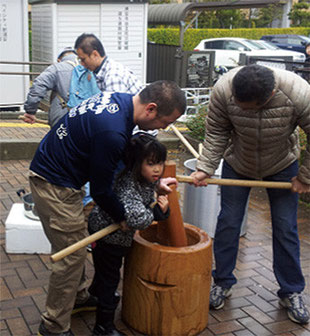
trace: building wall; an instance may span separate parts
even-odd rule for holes
[[[60,51],[65,47],[73,47],[76,39],[81,33],[93,33],[101,40],[108,56],[122,63],[135,73],[139,77],[144,84],[146,80],[146,56],[147,26],[147,4],[110,3],[94,4],[76,4],[74,5],[50,3],[51,4],[42,4],[32,5],[32,30],[33,60],[51,62],[55,61]]]

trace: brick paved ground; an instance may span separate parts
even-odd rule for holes
[[[285,311],[279,307],[276,292],[278,288],[272,270],[271,237],[269,209],[264,190],[256,189],[251,195],[248,217],[248,224],[247,233],[240,241],[240,250],[235,274],[239,280],[234,289],[233,294],[223,309],[219,311],[210,311],[208,327],[199,336],[220,335],[230,336],[271,335],[310,335],[310,324],[301,326],[288,320]],[[29,161],[21,160],[19,161],[5,161],[1,163],[0,206],[1,213],[0,218],[1,282],[1,335],[25,336],[35,334],[40,321],[40,314],[44,308],[49,272],[49,255],[24,255],[6,254],[5,249],[5,228],[4,224],[12,204],[19,201],[15,191],[21,186],[28,188],[27,175]],[[301,206],[299,213],[299,226],[301,242],[301,261],[307,284],[305,291],[306,302],[310,305],[310,209]],[[72,329],[76,335],[90,335],[94,320],[94,313],[79,314],[72,318]],[[7,134],[29,137],[43,136],[48,129],[23,130],[14,128],[4,130],[1,126],[1,134]],[[126,327],[120,320],[120,310],[117,312],[117,326],[128,335],[140,335]],[[86,263],[87,275],[91,280],[93,272],[91,258],[89,255]],[[172,158],[181,158],[175,153],[171,153]]]

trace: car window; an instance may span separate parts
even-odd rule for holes
[[[222,40],[214,40],[216,41],[211,41],[205,42],[204,49],[220,49],[220,50],[224,49],[224,41]]]
[[[258,43],[260,43],[263,47],[264,45],[265,49],[275,50],[279,50],[280,48],[270,42],[262,40],[258,41]]]
[[[297,36],[289,36],[288,39],[288,44],[293,45],[301,45],[303,41]]]
[[[228,50],[233,50],[244,51],[248,51],[251,50],[244,45],[238,42],[234,41],[225,41],[225,49]]]
[[[272,40],[270,41],[274,43],[288,44],[288,38],[285,36],[274,36]]]
[[[252,50],[254,49],[255,50],[264,50],[265,48],[261,45],[255,41],[247,40],[245,40],[244,43],[246,46]]]
[[[305,36],[300,36],[301,39],[307,43],[310,43],[310,38],[309,38]]]

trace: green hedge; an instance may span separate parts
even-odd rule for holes
[[[295,27],[291,28],[270,28],[240,29],[189,29],[185,32],[184,37],[184,50],[193,50],[199,43],[203,39],[221,37],[239,37],[253,39],[260,39],[262,35],[277,34],[295,34],[308,36],[310,33],[310,27]],[[148,40],[156,43],[172,45],[179,45],[179,28],[149,28],[148,31]]]

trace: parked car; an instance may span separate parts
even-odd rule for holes
[[[215,65],[221,65],[229,68],[235,67],[239,65],[239,59],[241,53],[246,54],[248,56],[266,57],[270,57],[274,58],[278,56],[281,57],[278,52],[278,50],[271,50],[259,45],[251,40],[242,38],[219,38],[205,39],[200,42],[194,49],[196,51],[215,51]]]
[[[310,38],[302,35],[286,34],[277,34],[275,35],[266,35],[261,37],[261,41],[262,40],[268,41],[276,45],[282,49],[284,49],[296,51],[300,52],[305,53],[305,45],[310,42]]]
[[[278,55],[281,56],[290,56],[292,57],[294,62],[300,62],[304,63],[306,58],[305,54],[300,52],[288,50],[285,50],[278,47],[274,44],[270,42],[263,40],[252,40],[253,42],[258,44],[264,48],[266,49],[273,50],[277,50]]]

